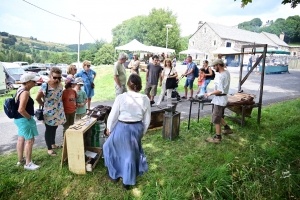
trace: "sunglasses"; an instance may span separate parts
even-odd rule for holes
[[[90,65],[85,65],[88,67],[90,67]]]
[[[77,70],[77,68],[72,69],[75,70]]]
[[[57,80],[57,78],[60,82],[62,78],[61,76],[59,77],[52,76],[54,80]]]

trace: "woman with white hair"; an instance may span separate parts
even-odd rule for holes
[[[86,60],[83,63],[83,68],[79,73],[75,74],[74,78],[79,77],[81,77],[84,83],[84,90],[86,93],[88,99],[87,104],[87,109],[90,109],[91,101],[91,100],[94,95],[94,88],[95,86],[94,81],[96,77],[96,73],[94,70],[90,69],[91,65],[91,62]]]

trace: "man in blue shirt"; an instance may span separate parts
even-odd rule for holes
[[[193,83],[195,78],[194,73],[195,68],[197,67],[195,63],[193,61],[192,63],[192,58],[193,57],[189,56],[187,58],[188,63],[187,64],[187,68],[184,74],[182,75],[187,77],[184,87],[185,91],[185,96],[181,97],[184,99],[187,99],[187,94],[188,90],[187,88],[189,85],[189,87],[191,94],[189,98],[190,99],[194,98],[193,97]]]

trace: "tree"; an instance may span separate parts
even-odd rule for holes
[[[49,59],[50,62],[56,64],[60,62],[60,58],[58,53],[52,53]]]
[[[68,53],[64,52],[62,52],[60,58],[60,62],[63,63],[70,64],[71,63],[71,59]]]
[[[95,55],[95,58],[93,62],[94,65],[107,64],[113,64],[114,60],[114,49],[113,45],[109,44],[104,44],[98,51]]]
[[[297,7],[297,6],[300,2],[300,0],[282,0],[282,4],[289,4],[289,3],[291,4],[291,8],[293,8]],[[241,0],[242,3],[241,6],[243,9],[248,3],[252,3],[252,0]],[[237,0],[233,0],[235,1]]]

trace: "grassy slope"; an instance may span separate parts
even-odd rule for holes
[[[36,171],[26,171],[21,167],[14,166],[17,160],[16,154],[0,156],[0,195],[1,199],[147,199],[275,199],[300,199],[300,180],[299,169],[300,165],[299,136],[300,123],[294,123],[300,121],[300,99],[284,102],[267,107],[262,109],[262,121],[260,127],[256,123],[257,109],[253,111],[252,118],[248,119],[245,128],[228,121],[235,133],[224,137],[222,143],[218,145],[205,143],[204,139],[210,135],[210,128],[209,117],[201,118],[200,123],[192,122],[190,131],[187,131],[187,122],[181,122],[180,136],[172,142],[161,138],[161,130],[148,132],[142,141],[149,165],[149,171],[137,179],[137,184],[132,190],[127,192],[122,190],[121,183],[115,184],[111,183],[105,174],[103,159],[100,160],[94,171],[85,175],[77,175],[70,173],[66,164],[60,169],[60,156],[50,158],[46,153],[46,149],[34,149],[33,160],[42,167]]]

